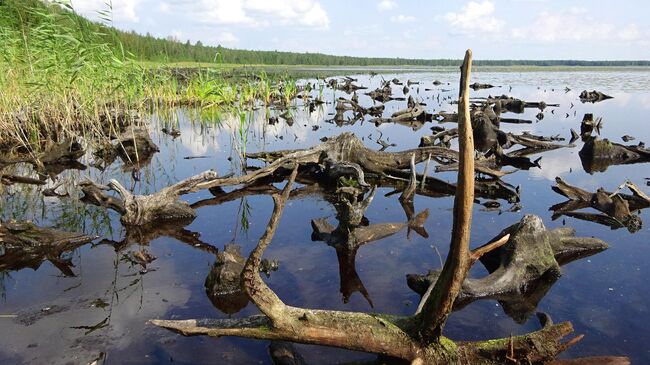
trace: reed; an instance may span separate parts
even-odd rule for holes
[[[146,116],[169,107],[186,106],[198,108],[202,111],[217,109],[238,113],[242,110],[250,110],[261,104],[268,106],[280,101],[288,105],[298,92],[295,82],[283,79],[281,83],[273,84],[267,75],[238,78],[225,78],[217,57],[214,68],[176,69],[160,65],[145,67],[116,40],[112,38],[112,7],[111,2],[98,14],[103,24],[93,23],[78,15],[68,0],[56,0],[45,3],[38,0],[3,0],[0,4],[0,152],[18,150],[32,152],[42,149],[50,143],[69,138],[82,138],[87,141],[104,141],[124,127],[124,123],[139,123],[139,118],[130,118],[134,115]],[[217,111],[204,114],[219,115]]]

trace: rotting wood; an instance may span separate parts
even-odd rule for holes
[[[554,211],[553,220],[565,215],[609,226],[613,229],[624,227],[633,233],[641,229],[642,223],[640,216],[633,212],[650,207],[650,198],[635,185],[628,181],[620,186],[628,188],[633,194],[623,194],[618,191],[608,192],[601,188],[594,193],[578,188],[567,183],[559,177],[556,177],[556,185],[552,187],[554,191],[568,198],[568,201],[552,206],[549,210]],[[577,211],[586,208],[593,208],[602,214],[587,213]]]
[[[196,213],[187,202],[180,200],[180,196],[193,191],[199,185],[217,179],[217,173],[213,171],[208,171],[184,180],[150,195],[134,195],[113,178],[107,186],[99,185],[89,180],[79,183],[84,194],[82,201],[114,210],[121,214],[121,222],[126,225],[144,225],[158,221],[192,218],[196,217]],[[111,196],[106,193],[111,190],[117,192],[119,197]]]
[[[274,208],[266,230],[247,261],[242,276],[245,291],[263,314],[242,319],[152,320],[152,324],[187,335],[234,336],[333,346],[398,358],[417,364],[455,363],[459,364],[476,363],[492,364],[503,363],[508,357],[514,361],[540,363],[552,360],[561,352],[578,341],[581,335],[567,342],[560,341],[574,330],[570,323],[551,324],[548,320],[541,330],[532,333],[495,340],[472,342],[454,342],[441,336],[442,328],[465,278],[471,259],[468,240],[474,181],[472,135],[466,94],[468,89],[471,52],[467,51],[461,76],[463,116],[460,122],[461,140],[459,188],[456,194],[451,254],[443,268],[443,274],[438,282],[451,281],[440,285],[453,290],[432,293],[420,314],[410,317],[299,308],[286,305],[261,279],[258,268],[265,250],[272,240],[298,169],[297,164],[281,194],[273,196]],[[441,303],[445,310],[431,303]],[[432,318],[432,322],[422,321],[426,317]]]
[[[519,222],[505,229],[487,244],[472,250],[471,261],[481,260],[490,275],[480,278],[465,278],[454,309],[459,309],[476,300],[483,299],[496,299],[501,303],[505,312],[519,323],[525,322],[535,311],[538,303],[560,274],[560,266],[572,261],[598,253],[608,248],[606,243],[598,239],[586,237],[575,237],[575,231],[567,227],[554,230],[547,230],[539,216],[527,215]],[[432,271],[425,275],[407,275],[409,287],[425,297],[427,289],[438,279],[440,272]]]

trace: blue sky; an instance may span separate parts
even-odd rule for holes
[[[326,0],[113,0],[114,25],[120,28],[163,37],[172,36],[181,40],[237,48],[252,49],[320,52],[339,55],[420,58],[460,58],[465,48],[472,48],[476,59],[585,59],[589,60],[650,59],[650,2],[643,0],[604,1],[600,0],[487,0],[463,1],[349,0],[342,1]],[[107,0],[71,0],[77,11],[92,18]]]

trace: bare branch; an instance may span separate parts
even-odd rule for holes
[[[485,254],[502,246],[507,243],[510,237],[510,234],[506,234],[500,238],[483,246],[471,251],[470,265],[478,260]]]

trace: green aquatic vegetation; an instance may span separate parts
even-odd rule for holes
[[[5,0],[0,3],[0,149],[22,148],[30,151],[42,149],[48,143],[70,137],[83,137],[89,141],[104,141],[120,130],[120,123],[114,115],[126,111],[135,111],[135,115],[145,116],[168,107],[189,106],[203,110],[210,109],[234,110],[254,108],[259,100],[269,106],[280,94],[266,74],[261,76],[249,75],[239,78],[226,78],[219,56],[212,67],[176,69],[162,65],[146,67],[121,43],[118,32],[112,27],[112,7],[110,2],[98,15],[104,24],[90,22],[77,14],[69,1],[59,0],[46,3],[36,0]],[[289,86],[292,90],[296,89],[294,83]]]

